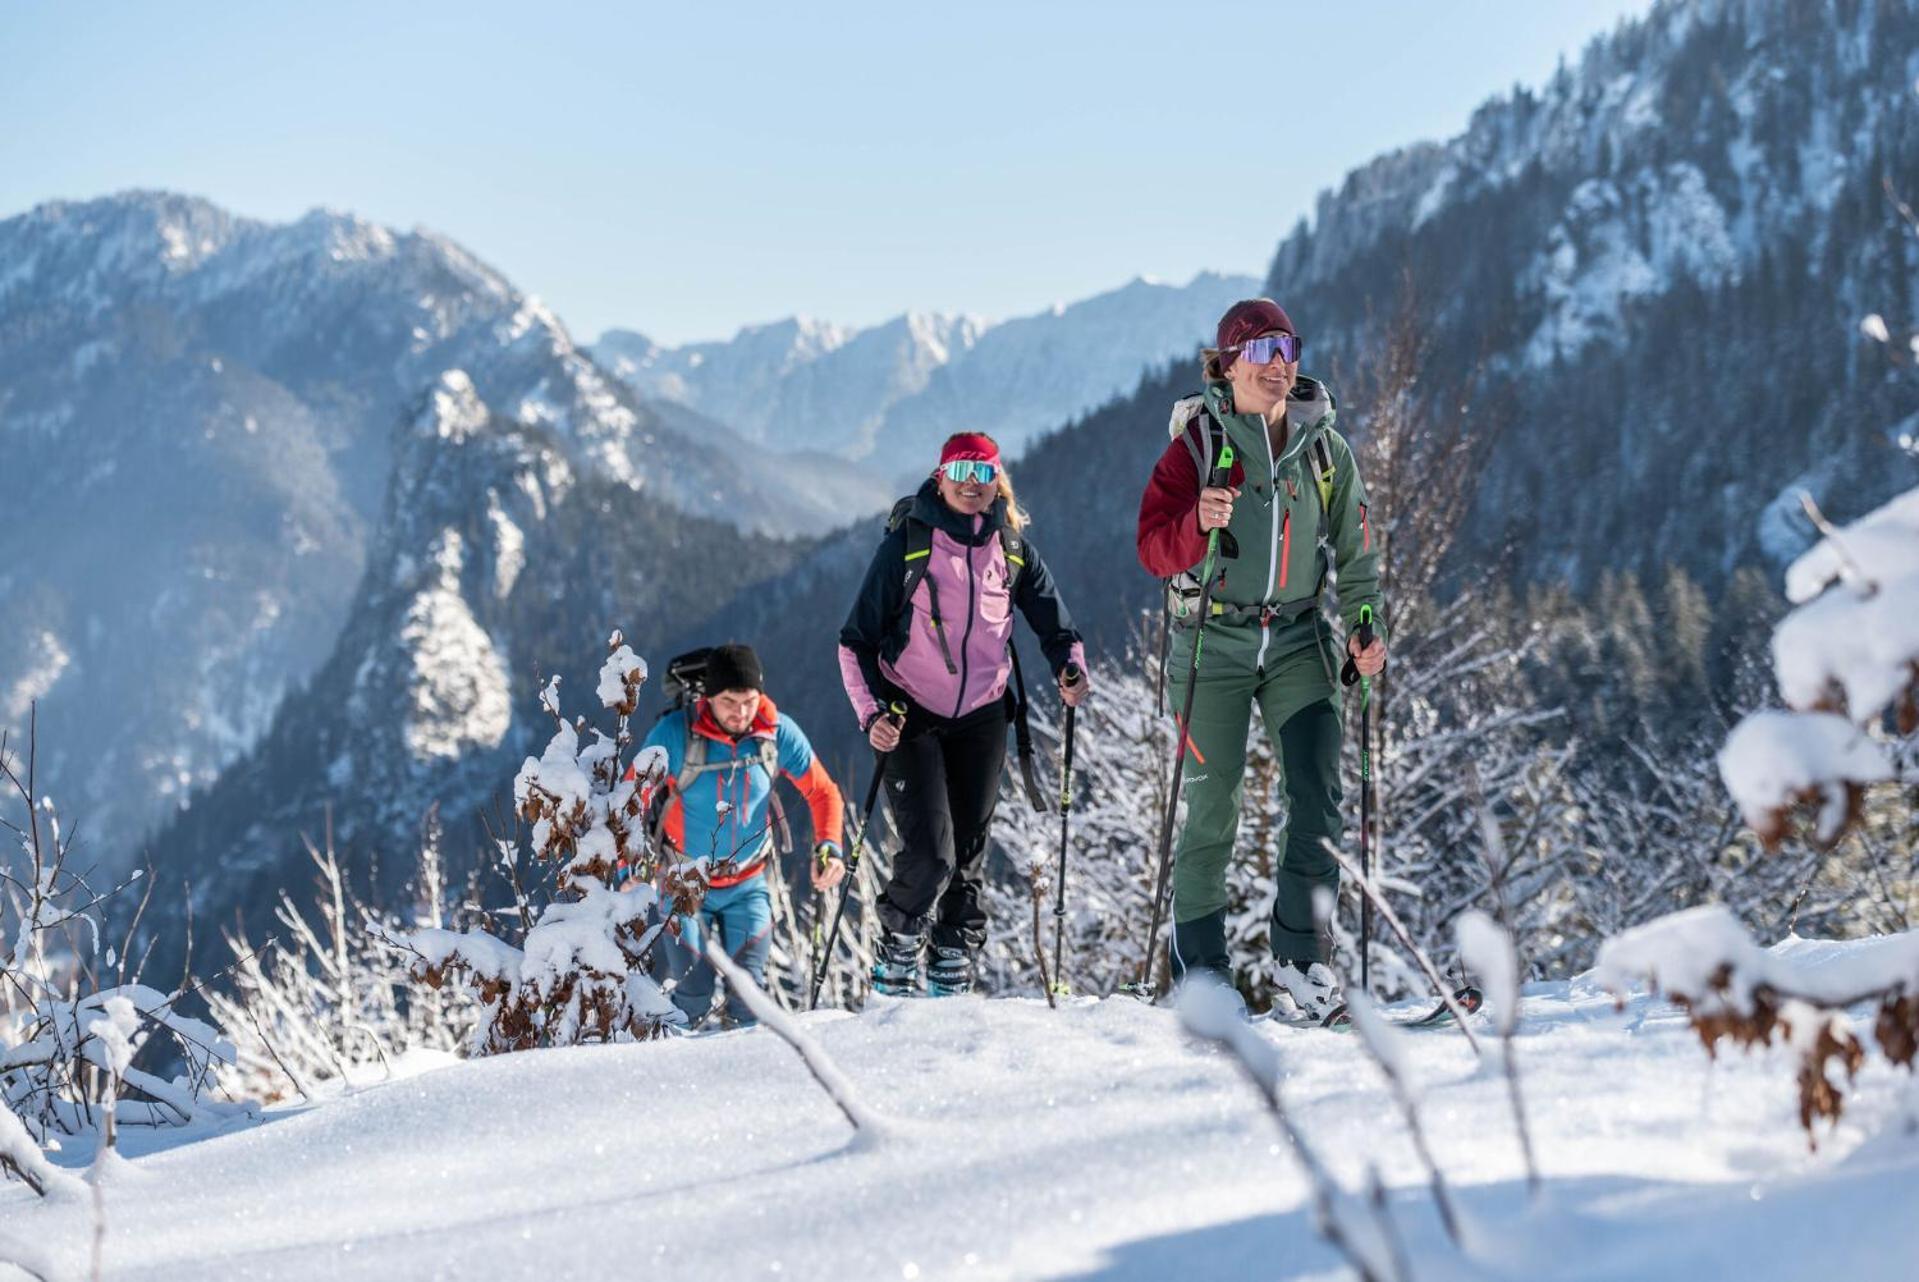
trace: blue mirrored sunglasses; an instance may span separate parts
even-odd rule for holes
[[[957,484],[965,484],[973,481],[982,484],[991,483],[996,477],[998,469],[994,463],[977,460],[954,460],[943,465],[941,470],[947,478]]]
[[[1269,364],[1276,356],[1288,363],[1297,363],[1303,346],[1303,340],[1293,333],[1254,338],[1240,345],[1239,354],[1253,365]]]

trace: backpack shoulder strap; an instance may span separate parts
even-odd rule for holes
[[[904,530],[905,544],[903,559],[905,577],[902,589],[902,599],[908,610],[914,592],[927,573],[932,543],[932,529],[910,515],[916,497],[908,496],[897,501],[888,517],[887,533]]]
[[[735,769],[741,766],[758,766],[766,770],[770,781],[776,780],[778,767],[778,745],[774,738],[756,739],[751,750],[726,761],[709,762],[707,736],[694,733],[688,723],[682,766],[675,779],[675,788],[682,794],[702,774]]]
[[[1212,470],[1213,462],[1221,453],[1225,444],[1224,429],[1208,409],[1202,408],[1194,416],[1193,420],[1201,429],[1195,433],[1190,426],[1178,436],[1191,455],[1202,486]]]
[[[684,720],[685,743],[683,748],[682,765],[675,779],[675,791],[683,797],[687,790],[699,775],[706,772],[707,744],[706,737],[693,733],[690,711]]]
[[[1000,545],[1007,564],[1007,589],[1010,597],[1017,591],[1017,584],[1026,565],[1027,548],[1023,537],[1009,525],[1003,523],[999,532]]]
[[[1315,438],[1309,452],[1312,456],[1316,485],[1322,504],[1322,510],[1327,513],[1331,512],[1333,505],[1335,467],[1325,432],[1321,431]]]

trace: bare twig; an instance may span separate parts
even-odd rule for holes
[[[713,932],[708,932],[704,942],[706,956],[725,978],[731,992],[737,993],[760,1022],[798,1053],[813,1076],[857,1132],[870,1141],[884,1137],[889,1130],[886,1121],[866,1107],[851,1084],[815,1039],[801,1030],[795,1018],[778,1007],[742,966],[735,962]]]
[[[1242,1019],[1236,995],[1229,996],[1226,986],[1199,973],[1181,986],[1180,1011],[1188,1031],[1227,1050],[1246,1080],[1256,1089],[1307,1177],[1312,1194],[1317,1228],[1321,1235],[1352,1264],[1362,1282],[1404,1282],[1406,1275],[1393,1258],[1379,1260],[1366,1252],[1344,1222],[1339,1202],[1346,1195],[1289,1113],[1280,1091],[1276,1051]],[[1383,1203],[1376,1206],[1383,1218]]]
[[[1363,875],[1353,862],[1329,841],[1324,846],[1348,876],[1372,902],[1384,920],[1418,964],[1435,991],[1452,1015],[1454,1021],[1477,1055],[1481,1049],[1468,1024],[1467,1013],[1454,997],[1450,986],[1442,978],[1428,955],[1418,946],[1389,902]]]

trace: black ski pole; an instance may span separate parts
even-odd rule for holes
[[[1342,669],[1341,678],[1344,685],[1359,684],[1361,713],[1360,774],[1361,789],[1360,854],[1361,875],[1370,883],[1372,878],[1371,837],[1374,804],[1371,762],[1371,680],[1359,673],[1354,659],[1349,655]],[[1361,894],[1361,939],[1360,962],[1361,991],[1370,997],[1369,978],[1369,959],[1373,909],[1370,896]],[[1376,638],[1371,605],[1363,605],[1360,609],[1356,637],[1362,650],[1371,646]]]
[[[827,933],[824,948],[818,955],[808,1010],[815,1009],[837,939],[837,934],[850,890],[857,877],[867,831],[877,804],[890,751],[875,751],[873,778],[866,796],[862,813],[847,860],[846,871],[831,926]],[[896,701],[889,706],[886,716],[897,725],[903,726],[907,713],[906,705]]]
[[[1061,970],[1063,954],[1063,934],[1066,914],[1065,905],[1066,866],[1069,838],[1076,706],[1068,705],[1065,710],[1064,740],[1060,790],[1061,837],[1054,912],[1055,922],[1055,959],[1053,975],[1053,987],[1056,994],[1064,996],[1070,992]],[[1062,674],[1063,685],[1070,688],[1078,685],[1084,676],[1078,666],[1069,664]]]
[[[1214,577],[1217,570],[1221,544],[1221,527],[1216,527],[1209,532],[1194,626],[1194,640],[1183,710],[1176,724],[1175,760],[1159,844],[1159,865],[1154,886],[1151,922],[1139,984],[1140,990],[1153,993],[1152,976],[1159,927],[1169,878],[1174,818],[1177,808],[1200,665],[1204,629],[1210,615]],[[1235,455],[1229,440],[1222,447],[1208,481],[1208,488],[1227,488]]]

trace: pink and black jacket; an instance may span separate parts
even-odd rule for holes
[[[901,521],[882,539],[840,636],[839,658],[843,683],[863,730],[891,700],[902,696],[933,716],[955,720],[1004,697],[1011,668],[1012,612],[1015,605],[1039,638],[1042,651],[1056,676],[1070,663],[1084,668],[1084,646],[1038,552],[1022,538],[1023,569],[1013,576],[1002,541],[1003,499],[976,518],[956,514],[940,499],[936,483],[929,479],[915,496],[908,518],[931,528],[931,548],[926,574],[906,601],[908,521]]]

